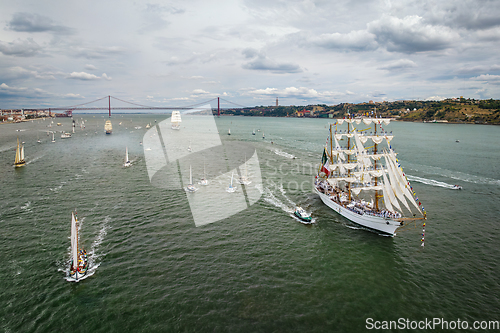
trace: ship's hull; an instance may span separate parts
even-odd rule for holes
[[[112,134],[112,130],[106,130],[105,133],[109,135],[110,134]]]
[[[25,166],[25,161],[23,161],[21,162],[15,163],[14,166],[16,167],[20,167]]]
[[[317,190],[316,187],[313,186],[314,191],[319,195],[324,204],[339,214],[351,221],[357,224],[370,229],[390,236],[394,236],[397,229],[399,227],[402,225],[399,221],[397,221],[376,216],[373,216],[365,214],[361,215],[350,210],[340,205],[332,200],[326,195]]]

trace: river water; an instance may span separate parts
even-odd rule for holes
[[[199,225],[195,220],[192,200],[185,191],[158,185],[150,180],[146,155],[147,123],[154,130],[168,115],[113,115],[113,135],[105,135],[103,129],[106,116],[74,115],[78,121],[85,120],[85,129],[77,127],[71,139],[61,139],[57,132],[54,144],[48,130],[71,131],[71,119],[56,119],[49,129],[50,120],[0,125],[0,286],[0,331],[5,332],[59,332],[65,330],[84,332],[356,332],[366,329],[368,317],[379,321],[396,321],[401,318],[417,321],[436,318],[452,321],[500,320],[500,253],[499,249],[500,147],[500,128],[492,126],[393,122],[387,127],[395,136],[391,144],[398,153],[398,158],[428,214],[424,247],[420,246],[422,224],[410,224],[398,231],[396,237],[384,237],[357,227],[325,206],[310,188],[328,132],[328,119],[220,117],[215,122],[222,143],[251,147],[257,155],[261,182],[250,164],[249,177],[254,181],[243,200],[243,206],[221,220]],[[76,209],[81,222],[80,243],[88,250],[90,261],[89,277],[77,283],[67,281],[70,245],[71,211]],[[315,224],[306,227],[291,216],[296,204],[312,213]],[[13,166],[17,136],[25,143],[26,166],[15,170]],[[218,179],[206,188],[224,188],[230,180],[226,171],[217,174],[212,167],[207,167],[207,178]],[[210,201],[219,206],[236,207],[224,194],[214,192]],[[133,165],[127,168],[122,167],[126,146]],[[202,170],[199,164],[193,176],[198,181]],[[455,183],[463,186],[461,191],[450,189]],[[250,188],[258,191],[253,201]]]

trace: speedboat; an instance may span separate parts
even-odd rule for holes
[[[305,211],[302,207],[299,206],[295,209],[294,214],[294,215],[302,221],[308,224],[313,222],[310,214]]]
[[[461,190],[462,188],[462,186],[458,185],[453,185],[453,188],[451,189],[457,190]]]

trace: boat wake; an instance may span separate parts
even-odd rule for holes
[[[69,267],[71,263],[71,247],[69,247],[67,255],[67,260],[64,261],[64,268],[59,268],[58,271],[62,271],[66,273],[64,279],[71,282],[78,282],[87,278],[95,274],[96,270],[97,270],[106,254],[100,252],[99,249],[106,235],[109,228],[109,223],[112,219],[108,216],[106,216],[102,224],[98,234],[95,239],[91,245],[90,249],[87,253],[88,263],[88,267],[86,275],[76,280],[70,276],[69,271]],[[83,223],[84,218],[82,218],[82,222],[79,229]]]
[[[456,180],[461,182],[465,182],[477,184],[496,185],[500,185],[500,180],[491,178],[474,175],[469,174],[461,172],[449,170],[437,167],[420,165],[414,164],[407,165],[412,169],[418,171],[422,171],[429,174],[433,174]]]
[[[443,182],[438,181],[430,179],[428,179],[420,177],[407,175],[408,180],[422,183],[428,185],[446,188],[449,189],[456,189],[454,185]]]
[[[286,194],[286,190],[284,189],[282,184],[277,184],[271,181],[268,188],[261,185],[257,185],[256,187],[261,193],[265,201],[289,214],[289,216],[299,222],[304,224],[308,224],[315,223],[317,219],[312,218],[311,222],[305,223],[297,217],[294,214],[297,204],[290,199]]]
[[[38,160],[43,157],[45,156],[43,155],[41,156],[40,156],[33,158],[33,159],[26,162],[26,165],[28,165]]]
[[[294,159],[297,157],[293,155],[278,149],[274,149],[274,153],[278,155],[286,158]]]

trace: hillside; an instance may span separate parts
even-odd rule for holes
[[[322,117],[341,118],[351,114],[359,115],[369,113],[376,110],[377,116],[393,117],[406,121],[432,121],[462,123],[500,124],[500,100],[478,100],[461,98],[459,99],[448,99],[441,101],[411,101],[377,102],[362,103],[356,104],[346,103],[330,106],[324,104],[303,106],[280,106],[276,107],[272,106],[268,107],[262,106],[251,108],[223,109],[222,115],[228,115],[290,117]]]

